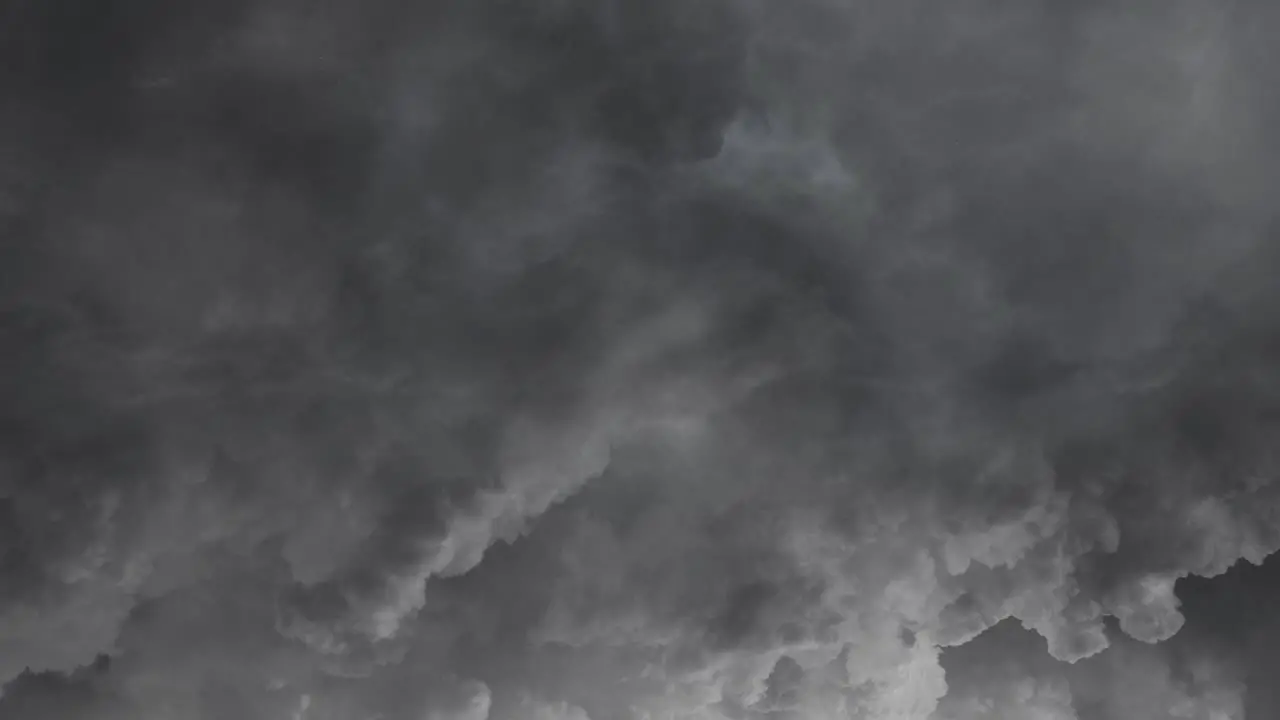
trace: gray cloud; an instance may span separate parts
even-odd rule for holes
[[[0,715],[27,718],[691,720],[695,718],[1246,718],[1273,711],[1258,673],[1274,635],[1245,599],[1275,592],[1262,582],[1215,597],[1280,547],[1275,447],[1277,314],[1270,42],[1277,18],[1265,8],[1143,2],[1125,6],[984,3],[748,2],[363,3],[235,2],[212,8],[128,0],[87,4],[16,3],[0,22],[0,338]],[[1231,625],[1245,613],[1257,634]]]

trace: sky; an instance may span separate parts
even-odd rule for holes
[[[1280,661],[1280,498],[1280,196],[1280,10],[1264,2],[914,0],[7,0],[0,2],[0,719],[29,720],[1266,720],[1280,716],[1274,669]]]

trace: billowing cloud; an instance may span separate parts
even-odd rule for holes
[[[766,720],[857,717],[872,720],[1243,718],[1274,710],[1255,672],[1275,632],[1233,630],[1231,601],[1204,602],[1201,582],[1225,587],[1280,549],[1277,431],[1276,147],[1271,10],[1184,2],[1022,4],[755,0],[359,3],[241,0],[220,4],[50,1],[15,5],[0,27],[0,642],[0,717],[356,720]]]

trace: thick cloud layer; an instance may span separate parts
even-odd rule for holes
[[[0,718],[288,720],[1117,719],[1266,717],[1277,708],[1259,668],[1274,659],[1264,608],[1275,587],[1237,575],[1280,548],[1279,254],[1276,231],[1280,104],[1272,85],[1280,15],[1260,4],[813,0],[356,2],[43,0],[0,10],[0,664]]]

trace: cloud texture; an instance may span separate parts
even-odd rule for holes
[[[1244,720],[1277,711],[1257,668],[1275,661],[1264,598],[1278,590],[1262,562],[1280,547],[1280,300],[1276,222],[1280,112],[1273,74],[1280,14],[1259,4],[816,0],[354,2],[45,0],[0,8],[0,716],[31,720],[785,720],[1139,719]]]

